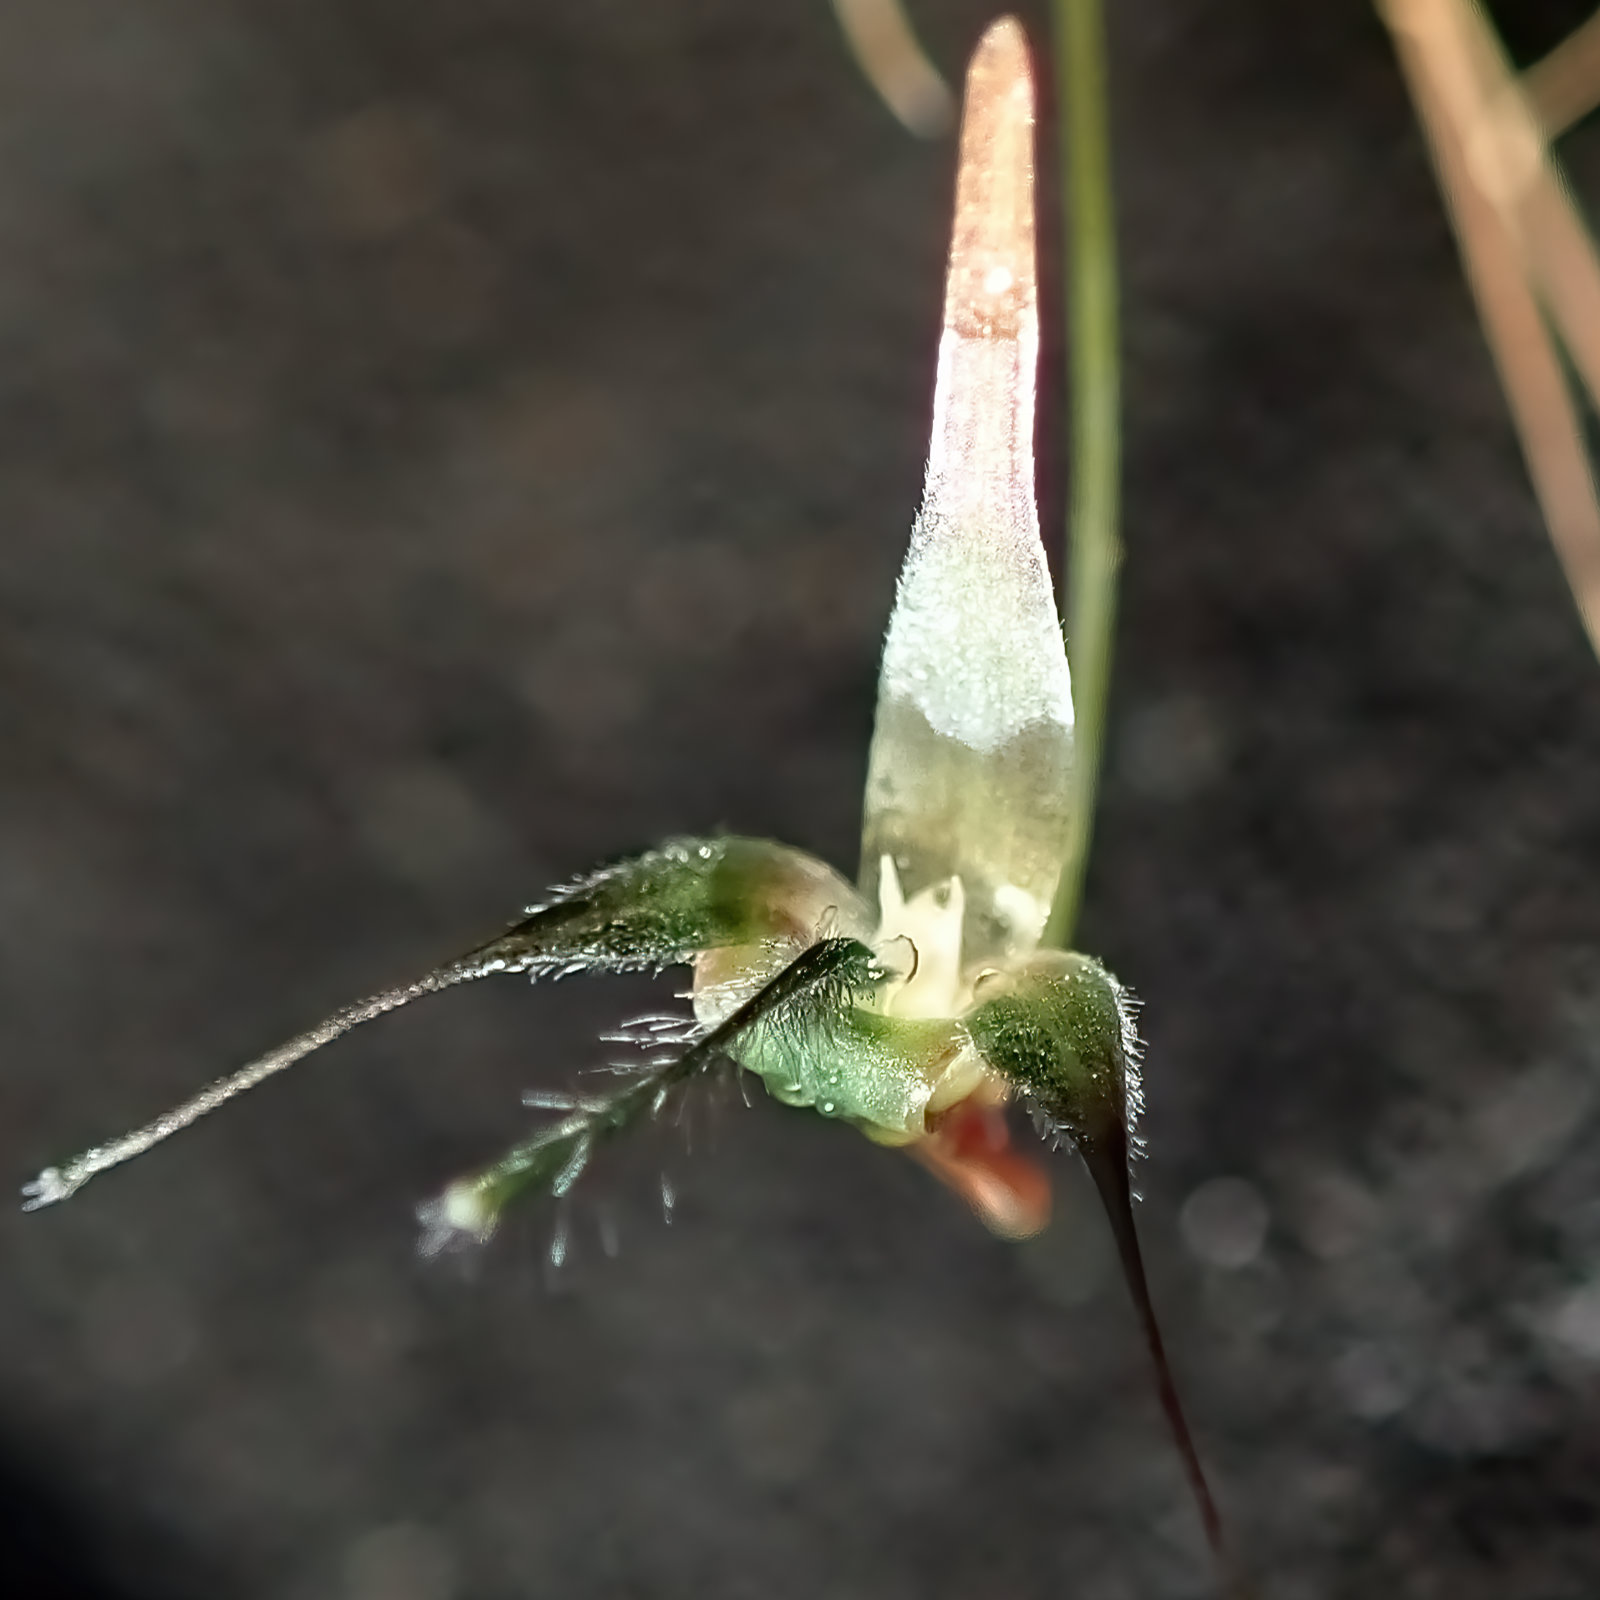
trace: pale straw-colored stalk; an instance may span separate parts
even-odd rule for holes
[[[1553,140],[1600,105],[1600,11],[1523,74],[1523,89],[1548,138]]]
[[[953,127],[956,101],[948,85],[922,49],[899,0],[833,0],[834,9],[847,43],[862,72],[892,112],[913,134],[931,138]]]
[[[1579,414],[1554,340],[1558,338],[1592,402],[1600,402],[1600,258],[1553,161],[1544,125],[1479,6],[1468,0],[1379,0],[1378,9],[1389,27],[1431,152],[1478,309],[1539,503],[1592,645],[1600,652],[1600,508]],[[1569,68],[1550,72],[1544,82],[1562,84],[1569,110],[1581,99],[1571,87],[1581,76]]]

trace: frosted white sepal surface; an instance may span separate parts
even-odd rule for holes
[[[996,750],[1033,722],[1052,722],[1072,730],[1071,682],[1055,598],[1043,551],[1034,499],[1032,432],[1037,339],[969,339],[947,328],[941,340],[933,436],[924,497],[902,571],[884,649],[879,697],[899,698],[917,707],[934,730],[981,753]]]

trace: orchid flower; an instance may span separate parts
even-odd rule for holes
[[[45,1171],[26,1191],[30,1209],[64,1199],[96,1174],[127,1160],[354,1027],[430,992],[501,972],[541,976],[693,966],[693,1023],[634,1028],[648,1062],[609,1095],[536,1098],[565,1116],[483,1172],[456,1182],[425,1212],[430,1249],[461,1235],[486,1240],[506,1203],[521,1190],[570,1188],[601,1139],[663,1103],[674,1086],[731,1057],[782,1102],[853,1123],[877,1143],[910,1149],[963,1194],[997,1233],[1014,1238],[1037,1232],[1049,1218],[1044,1173],[1010,1150],[1000,1108],[1015,1093],[1028,1097],[1045,1126],[1080,1142],[1094,1117],[1121,1148],[1138,1105],[1137,1044],[1129,996],[1093,959],[1039,949],[1067,849],[1074,712],[1067,656],[1038,525],[1033,482],[1034,389],[1038,350],[1032,159],[1032,88],[1023,31],[1010,19],[990,28],[969,70],[925,493],[887,630],[864,810],[862,865],[857,885],[798,848],[732,836],[675,841],[560,887],[508,931],[411,983],[354,1003],[139,1130]]]
[[[856,883],[808,853],[773,841],[731,836],[676,840],[562,886],[505,932],[416,980],[352,1004],[140,1129],[44,1171],[25,1191],[29,1210],[55,1202],[360,1024],[435,991],[484,977],[692,968],[692,1019],[647,1019],[627,1032],[644,1059],[597,1094],[534,1094],[530,1103],[559,1114],[529,1139],[421,1208],[424,1250],[488,1239],[509,1201],[526,1192],[567,1193],[605,1140],[661,1110],[681,1087],[731,1058],[782,1103],[848,1122],[878,1144],[907,1150],[960,1193],[998,1235],[1020,1239],[1048,1221],[1050,1188],[1043,1170],[1010,1147],[1004,1105],[1019,1098],[1049,1140],[1073,1145],[1087,1162],[1109,1214],[1157,1368],[1159,1386],[1214,1546],[1218,1523],[1166,1369],[1133,1229],[1129,1176],[1141,1090],[1134,1001],[1098,960],[1041,944],[1070,850],[1074,715],[1067,652],[1038,525],[1032,464],[1038,327],[1032,151],[1033,91],[1022,28],[1006,18],[986,32],[969,66],[925,489],[887,630],[864,803],[862,858]]]

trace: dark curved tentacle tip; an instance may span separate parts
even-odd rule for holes
[[[1134,1219],[1128,1167],[1128,1137],[1120,1119],[1107,1119],[1105,1126],[1091,1137],[1080,1133],[1074,1141],[1095,1186],[1108,1217],[1127,1286],[1144,1333],[1159,1400],[1193,1495],[1217,1572],[1220,1590],[1230,1600],[1258,1600],[1257,1588],[1234,1553],[1187,1422],[1165,1348],[1150,1292]]]

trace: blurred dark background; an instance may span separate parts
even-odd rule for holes
[[[725,826],[804,844],[853,871],[878,642],[920,484],[954,150],[909,139],[862,83],[823,0],[13,0],[0,13],[0,1167],[13,1178],[138,1120],[336,1006],[492,932],[551,881],[673,832]],[[1112,43],[1127,350],[1127,567],[1109,771],[1082,938],[1146,997],[1150,1117],[1142,1226],[1179,1373],[1222,1498],[1270,1599],[1585,1600],[1600,1585],[1600,677],[1537,519],[1385,36],[1360,0],[1112,0]],[[1098,1220],[1064,1158],[1058,1226],[1022,1249],[998,1244],[916,1168],[839,1127],[735,1098],[691,1155],[667,1129],[609,1154],[572,1209],[573,1263],[549,1281],[550,1209],[533,1207],[470,1269],[415,1260],[412,1205],[528,1126],[517,1096],[596,1060],[594,1034],[663,990],[573,983],[460,990],[375,1026],[56,1212],[0,1215],[0,1587],[40,1597],[483,1600],[522,1596],[1153,1600],[1211,1593],[1205,1556]],[[914,6],[929,52],[954,77],[991,9],[972,0]],[[1556,41],[1585,4],[1501,7],[1523,60]],[[1059,394],[1043,411],[1045,527],[1060,526]],[[1600,197],[1600,145],[1580,129],[1567,148],[1579,193]],[[668,1228],[655,1189],[664,1168],[680,1194]]]

